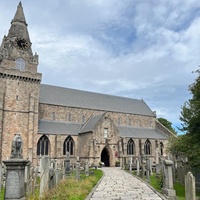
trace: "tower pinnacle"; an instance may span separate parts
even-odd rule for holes
[[[28,39],[30,41],[28,32],[27,28],[28,24],[26,22],[25,16],[23,10],[22,4],[21,1],[20,1],[13,19],[11,22],[11,26],[8,34],[8,37],[22,37]]]
[[[14,22],[19,22],[23,23],[27,26],[26,20],[25,17],[23,10],[22,4],[20,0],[18,7],[17,6],[17,10],[15,14],[14,18],[11,23],[12,24]]]

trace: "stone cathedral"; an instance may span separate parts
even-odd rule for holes
[[[3,38],[0,50],[0,161],[5,160],[10,157],[12,142],[15,134],[20,134],[23,141],[23,158],[31,160],[33,164],[36,163],[38,158],[43,155],[47,155],[61,162],[66,158],[68,153],[73,161],[79,156],[81,162],[88,158],[90,164],[97,165],[102,162],[107,166],[115,166],[115,162],[122,162],[122,158],[137,157],[141,155],[145,155],[155,161],[155,156],[157,151],[162,156],[166,155],[167,144],[169,137],[173,134],[158,122],[156,118],[156,113],[151,110],[143,100],[134,99],[103,94],[41,84],[42,74],[38,72],[38,55],[33,53],[26,20],[21,2],[20,2],[11,24],[8,34]]]

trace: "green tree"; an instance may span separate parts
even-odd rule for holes
[[[189,163],[191,166],[200,167],[200,114],[200,70],[196,70],[197,76],[197,78],[196,78],[194,83],[189,86],[189,90],[192,96],[182,107],[180,119],[182,122],[182,128],[180,128],[185,134],[170,142],[170,151],[173,153],[178,154],[182,154],[188,157]]]
[[[172,123],[166,119],[164,118],[158,118],[157,120],[169,130],[173,133],[177,135],[177,134],[176,130],[172,127]]]

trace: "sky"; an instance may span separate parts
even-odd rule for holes
[[[138,99],[143,99],[151,109],[157,113],[157,117],[162,117],[172,122],[174,128],[181,127],[179,119],[181,107],[192,96],[188,90],[188,86],[195,81],[196,74],[191,72],[197,70],[200,63],[200,1],[194,0],[178,0],[174,1],[162,0],[91,0],[33,0],[35,1],[22,0],[22,3],[32,44],[32,50],[39,55],[39,66],[38,71],[43,74],[42,83],[70,88]],[[10,27],[10,23],[14,16],[19,0],[2,0],[0,6],[0,38],[7,34]]]

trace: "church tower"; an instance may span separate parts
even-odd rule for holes
[[[7,36],[4,36],[0,49],[0,161],[7,159],[10,155],[12,139],[16,133],[20,134],[22,136],[23,144],[23,157],[32,160],[33,152],[34,135],[37,134],[38,128],[38,115],[39,93],[39,89],[42,76],[41,74],[37,72],[38,62],[38,55],[33,53],[31,47],[32,44],[29,35],[22,5],[20,1],[13,19]]]

